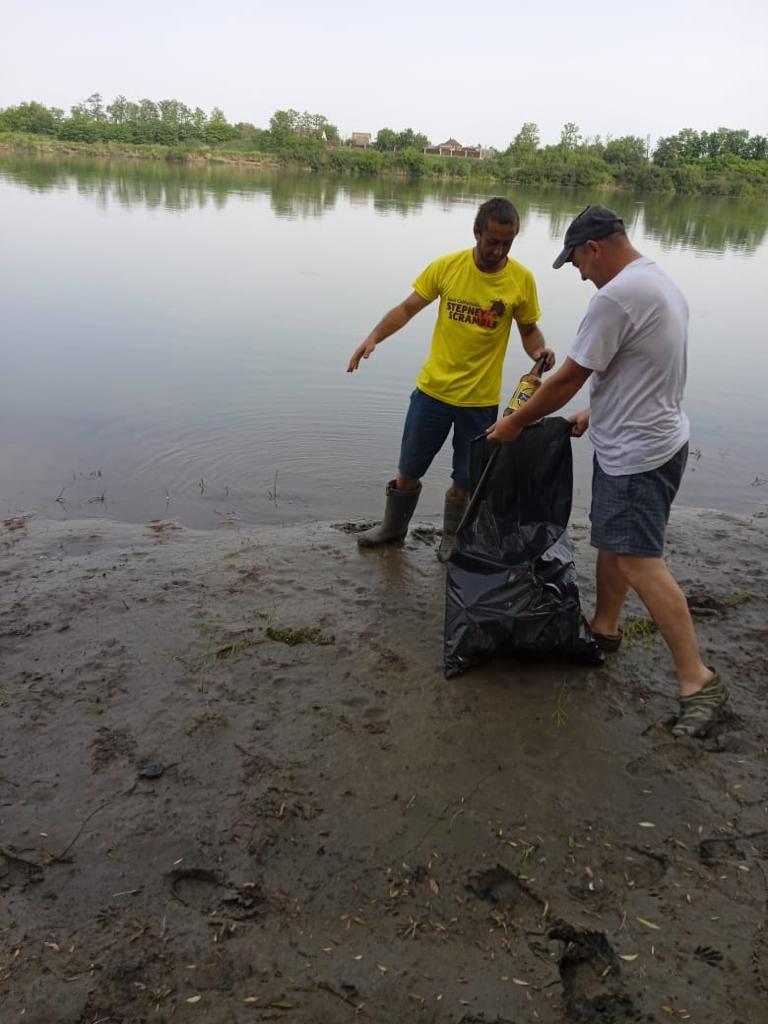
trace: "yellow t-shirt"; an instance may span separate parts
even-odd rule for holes
[[[429,355],[417,378],[417,387],[430,396],[455,406],[494,406],[500,401],[503,363],[513,320],[523,325],[537,322],[541,316],[534,278],[528,269],[509,257],[503,270],[493,273],[482,272],[475,266],[472,249],[440,257],[430,264],[413,283],[414,290],[426,300],[432,301],[439,296],[440,303]]]

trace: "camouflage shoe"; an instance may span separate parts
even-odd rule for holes
[[[672,734],[676,736],[700,736],[706,732],[728,700],[728,691],[718,673],[698,692],[688,697],[681,698],[680,703],[681,711],[671,730]]]

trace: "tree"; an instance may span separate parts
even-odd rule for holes
[[[531,159],[539,148],[540,140],[538,125],[533,122],[525,122],[504,154],[514,157],[517,162],[526,162]]]
[[[291,108],[285,110],[276,110],[270,119],[269,130],[273,148],[278,149],[288,146],[294,137],[299,117],[298,111]]]
[[[673,136],[659,138],[653,157],[654,161],[660,166],[671,167],[684,163],[695,161],[706,155],[707,141],[707,133],[700,133],[692,129],[687,128],[682,130]]]
[[[661,167],[669,167],[674,166],[681,160],[681,146],[677,136],[671,136],[667,137],[660,137],[657,141],[653,156],[653,160],[655,164]]]
[[[55,134],[58,119],[53,111],[48,109],[36,101],[31,101],[7,108],[0,113],[0,129],[11,131],[27,132],[35,134]]]
[[[193,136],[202,140],[205,138],[205,132],[207,121],[206,113],[200,107],[196,107],[192,113],[192,119],[191,123]]]
[[[568,153],[572,152],[577,148],[581,141],[581,137],[579,133],[579,128],[574,122],[566,122],[561,130],[560,143],[560,147],[563,152]]]
[[[608,141],[603,150],[603,159],[610,164],[620,164],[626,166],[636,165],[645,162],[647,149],[646,140],[636,136],[625,136]]]
[[[407,128],[397,134],[396,139],[395,148],[400,151],[410,148],[421,151],[429,145],[429,139],[422,133],[415,133],[412,128]]]
[[[707,155],[711,157],[723,155],[735,155],[744,158],[749,154],[749,133],[746,129],[736,130],[720,127],[716,132],[708,133],[703,133],[703,148]]]
[[[374,145],[376,149],[382,151],[401,152],[406,149],[412,149],[421,152],[430,145],[428,137],[409,128],[396,132],[389,128],[383,128],[378,131]]]
[[[107,119],[107,115],[104,109],[100,93],[93,93],[84,101],[72,107],[71,112],[72,117],[76,119],[81,119],[92,122],[105,122]]]
[[[768,138],[761,135],[753,135],[749,141],[747,149],[747,158],[751,160],[764,160],[768,159]]]
[[[390,128],[383,128],[378,131],[374,145],[377,150],[382,151],[395,151],[397,140],[397,133]]]
[[[231,125],[227,122],[226,117],[220,108],[214,107],[209,116],[205,134],[205,141],[209,144],[217,144],[231,139],[234,135],[234,131]]]
[[[106,113],[112,124],[123,125],[129,120],[129,103],[125,96],[119,94],[106,108]]]

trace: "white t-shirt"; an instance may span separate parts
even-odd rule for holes
[[[689,311],[685,297],[671,279],[651,260],[642,256],[628,265],[593,296],[569,354],[578,365],[595,371],[591,378],[591,410],[589,434],[600,466],[606,474],[614,476],[650,471],[666,463],[689,438],[689,421],[681,407],[687,368],[687,332]]]

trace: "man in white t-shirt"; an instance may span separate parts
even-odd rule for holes
[[[603,206],[588,206],[569,226],[555,269],[569,262],[597,287],[565,363],[520,410],[497,421],[486,433],[491,441],[514,442],[526,425],[563,407],[590,378],[591,407],[571,417],[573,436],[580,436],[588,429],[594,451],[591,517],[591,544],[598,549],[596,573],[596,610],[590,627],[604,651],[616,651],[621,641],[620,617],[629,587],[637,592],[666,641],[676,666],[680,693],[680,712],[671,730],[676,736],[703,736],[729,697],[719,673],[703,664],[686,597],[668,569],[663,556],[665,532],[671,505],[682,479],[688,452],[689,424],[681,404],[686,375],[688,304],[678,288],[655,263],[641,255],[630,243],[620,216]]]

